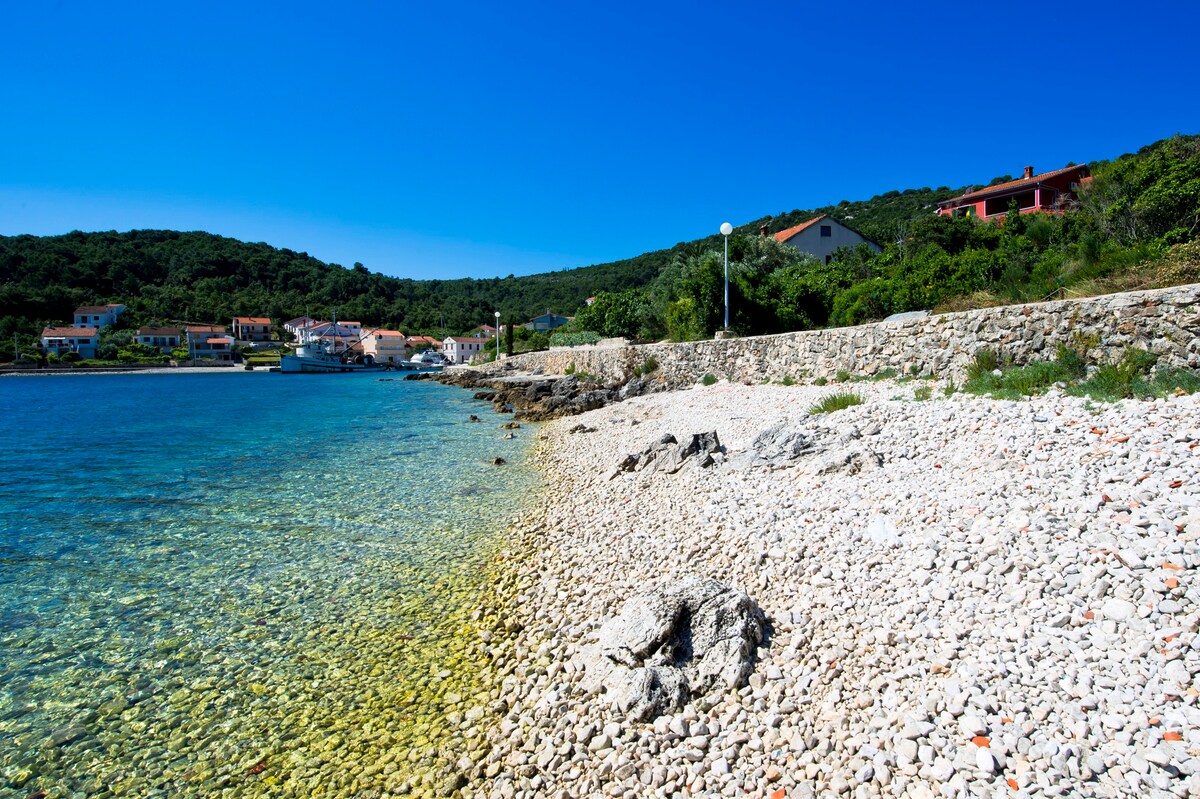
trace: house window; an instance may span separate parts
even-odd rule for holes
[[[832,229],[830,225],[820,225],[820,237],[824,238],[832,236]]]

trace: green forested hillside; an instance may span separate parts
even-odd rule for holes
[[[35,333],[43,323],[67,320],[77,305],[113,301],[126,303],[128,324],[156,324],[182,320],[227,323],[233,315],[268,315],[278,321],[303,315],[307,309],[324,316],[335,305],[341,318],[417,331],[464,330],[491,319],[497,308],[508,318],[526,319],[549,309],[561,313],[572,313],[586,298],[605,286],[620,289],[643,285],[657,274],[657,259],[647,258],[528,277],[423,281],[386,277],[356,265],[349,268],[326,264],[308,255],[198,232],[133,231],[125,233],[74,233],[50,237],[0,237],[0,336]]]
[[[1195,260],[1187,249],[1200,233],[1200,136],[1175,136],[1111,161],[1092,163],[1093,181],[1083,190],[1078,207],[1060,216],[1013,216],[1007,225],[933,216],[937,203],[973,187],[891,191],[867,200],[778,214],[740,225],[730,239],[732,328],[745,335],[835,324],[853,324],[898,311],[1019,301],[1140,286],[1149,281],[1193,279],[1190,271],[1145,278],[1146,265]],[[498,308],[506,319],[525,319],[548,310],[572,316],[592,294],[600,301],[580,313],[575,329],[645,338],[702,338],[723,322],[721,239],[720,234],[608,264],[524,277],[420,281],[375,275],[359,264],[347,269],[304,254],[200,232],[143,231],[0,237],[0,337],[34,337],[44,324],[68,320],[75,306],[119,301],[130,308],[121,321],[130,325],[228,321],[233,315],[269,315],[278,322],[307,312],[322,316],[336,305],[339,317],[416,332],[464,331],[489,320]],[[776,232],[826,212],[884,246],[884,252],[847,251],[824,265],[758,234],[761,224]]]

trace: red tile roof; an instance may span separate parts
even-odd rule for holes
[[[473,337],[452,336],[445,340],[461,343],[478,343],[483,340],[479,338]]]
[[[977,190],[939,203],[939,207],[958,204],[965,200],[973,198],[979,198],[996,193],[1001,193],[1026,186],[1031,186],[1049,179],[1076,171],[1087,172],[1087,164],[1067,167],[1030,177],[1014,180]]]
[[[213,344],[233,344],[233,339],[227,336],[223,337],[213,337],[208,339],[206,343]]]
[[[42,337],[91,337],[97,335],[97,328],[91,327],[73,327],[69,326],[57,327],[48,326],[43,329],[42,333]]]
[[[813,219],[779,232],[772,235],[774,239],[781,242],[785,242],[820,221],[828,218],[828,215],[822,215]]]
[[[186,327],[186,332],[191,333],[218,333],[222,334],[226,332],[225,328],[223,326],[201,325],[191,325]]]
[[[180,336],[180,329],[172,327],[139,327],[136,333],[137,336]]]
[[[234,317],[234,322],[241,324],[261,324],[270,325],[271,322],[270,318],[252,317]]]
[[[74,313],[78,315],[83,314],[99,315],[108,313],[111,306],[81,306],[75,309]]]
[[[377,329],[371,332],[372,335],[386,336],[391,337],[403,337],[404,335],[402,332],[393,330]]]

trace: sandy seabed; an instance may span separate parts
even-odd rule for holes
[[[1197,708],[1200,606],[1200,401],[1191,396],[1104,404],[1054,394],[1017,403],[944,393],[939,382],[888,380],[827,387],[721,384],[641,397],[546,425],[538,432],[548,500],[512,532],[505,613],[515,634],[488,644],[500,696],[485,756],[458,765],[470,778],[464,794],[493,796],[857,796],[1200,796],[1200,712]],[[645,723],[626,719],[604,690],[588,690],[584,652],[629,598],[695,573],[747,592],[771,623],[746,686],[694,699],[685,708]],[[676,473],[615,470],[621,459],[670,433],[679,438],[715,429],[729,457],[707,468],[691,463]],[[828,394],[849,389],[865,403],[832,414],[809,415],[809,407]],[[771,453],[760,433],[781,424],[801,446]]]

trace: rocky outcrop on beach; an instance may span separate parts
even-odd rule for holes
[[[1103,404],[1053,394],[1019,403],[956,395],[917,401],[912,383],[884,381],[856,385],[864,404],[815,418],[806,412],[829,388],[721,385],[637,398],[542,428],[549,502],[518,529],[510,549],[510,633],[487,644],[497,679],[490,750],[471,766],[466,794],[506,797],[610,796],[915,797],[960,796],[1195,796],[1200,792],[1200,400],[1192,396]],[[679,633],[659,633],[678,605],[634,598],[671,590],[697,574],[741,593],[765,614],[765,637],[748,647],[745,680],[717,680],[705,691],[657,669],[678,650]],[[609,480],[613,465],[649,440],[715,429],[728,460],[708,468],[625,472]],[[597,681],[599,658],[625,669],[626,683]],[[579,423],[596,432],[569,433]]]
[[[676,583],[629,600],[620,614],[600,629],[597,643],[580,656],[586,676],[584,690],[602,691],[610,697],[614,707],[634,721],[652,721],[664,712],[680,710],[689,698],[702,696],[712,690],[727,691],[742,687],[752,670],[754,651],[763,638],[765,620],[760,610],[749,597],[710,578],[690,575]]]
[[[638,472],[646,470],[673,475],[689,463],[705,468],[714,464],[719,459],[724,460],[724,450],[721,446],[717,432],[712,431],[704,434],[692,434],[686,444],[680,444],[674,435],[668,433],[662,436],[654,443],[640,451],[626,454],[609,475],[609,479],[614,479],[623,472]]]
[[[598,409],[613,402],[665,389],[666,385],[647,377],[638,377],[626,382],[601,383],[587,376],[530,374],[522,373],[498,374],[469,369],[454,369],[435,375],[415,375],[408,379],[435,379],[446,384],[475,390],[474,398],[492,403],[497,413],[511,413],[515,419],[526,421],[545,421]]]

